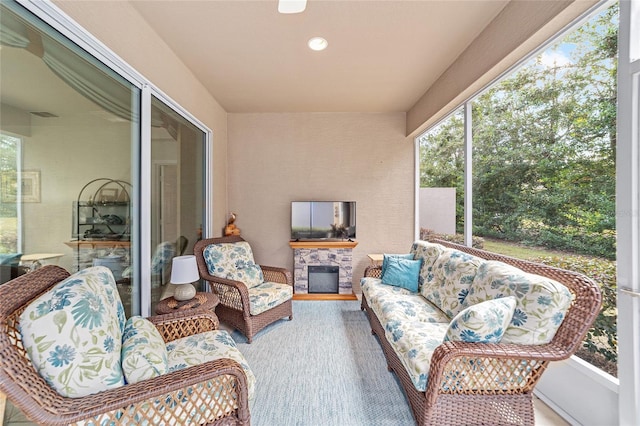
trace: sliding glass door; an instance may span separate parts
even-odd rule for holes
[[[22,268],[15,268],[11,276],[46,263],[55,263],[72,272],[96,265],[104,265],[112,268],[128,315],[137,309],[137,301],[127,271],[131,261],[131,249],[136,243],[131,205],[136,202],[132,176],[137,173],[132,160],[139,144],[138,117],[140,90],[40,21],[25,13],[16,4],[3,2],[0,17],[0,70],[1,78],[0,129],[2,133],[2,184],[0,188],[0,222],[7,237],[0,248],[6,255],[13,254]]]
[[[152,125],[151,136],[151,245],[152,249],[151,268],[151,300],[152,312],[159,300],[173,295],[174,286],[169,283],[172,257],[193,254],[193,245],[201,237],[205,207],[204,200],[204,158],[206,134],[166,105],[156,97],[152,97],[151,104]]]
[[[173,293],[168,283],[171,260],[176,255],[192,253],[192,247],[207,225],[205,212],[207,204],[205,185],[208,165],[205,161],[211,137],[210,131],[113,54],[87,36],[52,5],[44,2],[26,2],[2,1],[0,5],[0,229],[0,283],[45,264],[56,264],[72,272],[94,266],[106,266],[113,272],[127,316],[153,314],[156,301]]]

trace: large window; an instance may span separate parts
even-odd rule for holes
[[[13,255],[16,263],[7,279],[42,264],[53,263],[73,272],[92,266],[106,266],[113,272],[127,316],[134,314],[150,314],[157,299],[172,293],[166,292],[171,258],[177,254],[188,253],[205,225],[205,154],[209,133],[168,99],[124,64],[112,62],[102,47],[96,46],[93,55],[14,2],[1,2],[0,7],[0,136],[0,175],[0,225],[2,229],[0,252]],[[143,105],[151,105],[151,116],[145,116]],[[164,257],[153,256],[164,246],[171,249],[162,252]],[[144,85],[151,86],[150,90],[142,91]]]
[[[616,245],[615,200],[616,166],[616,89],[618,6],[614,5],[593,16],[466,104],[472,108],[472,206],[474,242],[488,250],[579,271],[599,282],[603,292],[604,302],[602,311],[578,355],[613,375],[617,375]],[[457,232],[463,232],[460,213],[464,208],[463,188],[464,162],[459,157],[464,151],[464,116],[459,111],[417,139],[421,149],[421,186],[430,186],[441,182],[457,190]]]
[[[19,227],[20,208],[21,204],[16,201],[22,197],[21,184],[18,180],[20,168],[21,138],[4,134],[0,134],[0,256],[3,256],[1,264],[17,262],[17,257],[15,257],[21,250],[21,242],[20,238],[21,234]],[[10,276],[4,276],[3,279],[10,278]]]

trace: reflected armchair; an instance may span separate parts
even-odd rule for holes
[[[293,282],[291,272],[284,268],[264,266],[255,264],[250,244],[238,235],[201,240],[195,244],[194,251],[197,260],[200,277],[209,282],[213,292],[218,295],[220,302],[215,311],[220,320],[241,331],[251,343],[255,334],[268,325],[284,317],[293,318],[292,308]]]

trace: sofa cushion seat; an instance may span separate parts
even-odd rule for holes
[[[248,288],[248,292],[250,301],[250,315],[258,315],[277,306],[290,300],[293,296],[293,287],[286,284],[271,282],[264,282],[256,286]]]
[[[414,294],[410,291],[401,287],[385,285],[380,278],[366,277],[361,279],[361,289],[368,302],[370,307],[373,309],[377,316],[382,312],[382,307],[380,304],[385,298],[392,295],[405,296],[410,296]]]
[[[551,279],[542,276],[527,273],[513,266],[497,261],[486,261],[481,266],[464,302],[464,307],[492,299],[509,296],[514,296],[517,302],[513,317],[502,338],[502,343],[528,344],[537,345],[549,343],[553,338],[572,302],[573,296],[565,286]]]
[[[484,261],[484,260],[461,251],[447,248],[441,254],[434,263],[433,268],[433,279],[428,283],[423,285],[421,293],[425,298],[433,303],[451,318],[452,318],[464,309],[463,303],[468,293],[477,272],[478,268]]]
[[[435,323],[416,321],[389,321],[385,329],[385,334],[388,341],[399,358],[410,377],[415,388],[419,391],[425,391],[427,383],[431,360],[434,351],[442,342],[448,328],[449,323]]]
[[[246,375],[248,388],[248,394],[250,401],[253,397],[255,388],[256,379],[245,358],[238,349],[230,334],[225,330],[215,330],[178,339],[171,342],[166,345],[168,365],[169,372],[180,370],[188,367],[223,358],[229,358],[239,363]]]

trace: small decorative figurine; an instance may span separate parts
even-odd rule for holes
[[[227,225],[224,230],[224,234],[225,236],[236,235],[240,235],[240,229],[236,227],[234,223],[236,219],[236,214],[232,212],[229,217]]]

